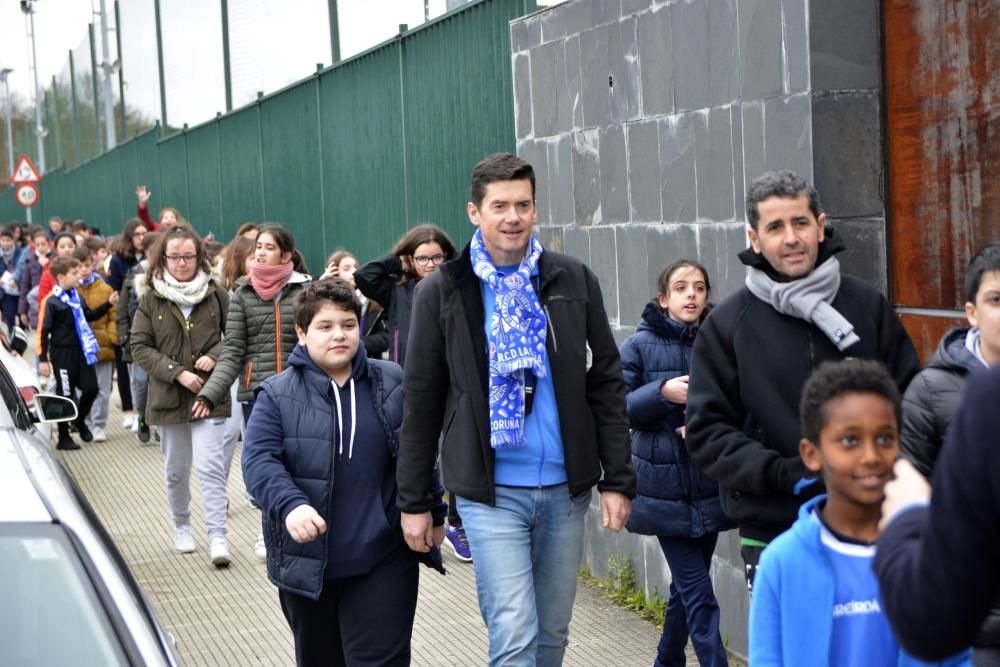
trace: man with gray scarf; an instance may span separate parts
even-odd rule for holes
[[[687,447],[694,461],[719,483],[723,510],[738,524],[748,586],[752,588],[757,562],[765,546],[794,523],[801,502],[823,491],[821,480],[809,478],[799,455],[799,403],[801,388],[815,367],[825,361],[849,357],[878,359],[885,364],[902,392],[920,368],[916,350],[885,297],[872,286],[855,277],[841,273],[836,254],[845,249],[842,239],[826,223],[816,190],[793,171],[769,172],[752,181],[746,194],[749,246],[738,257],[749,268],[745,287],[714,308],[700,330],[693,351],[687,407]]]

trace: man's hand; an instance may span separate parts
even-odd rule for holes
[[[285,522],[286,528],[293,539],[298,543],[302,544],[310,542],[326,532],[327,528],[326,523],[313,507],[307,504],[302,504],[293,509],[287,516]]]
[[[179,383],[192,393],[196,394],[200,392],[204,384],[204,380],[197,375],[189,371],[184,370],[177,376],[176,380]]]
[[[136,188],[136,194],[138,202],[138,206],[144,209],[148,207],[148,202],[151,196],[151,192],[147,190],[146,185],[141,185]]]
[[[880,531],[884,531],[899,510],[910,504],[929,501],[931,496],[931,487],[927,481],[907,459],[900,459],[895,462],[894,470],[895,478],[887,483],[885,487],[885,497],[882,504],[882,515],[879,525]]]
[[[429,511],[421,514],[415,514],[401,513],[401,524],[405,540],[411,550],[422,553],[429,552],[432,544],[438,544],[431,513]],[[443,541],[444,533],[442,526],[440,532],[441,541]]]
[[[445,527],[443,523],[442,525],[433,527],[433,541],[435,546],[440,547],[444,541],[445,537]]]
[[[672,379],[664,383],[661,387],[661,394],[664,399],[672,403],[679,404],[686,404],[688,392],[688,375],[684,375]]]
[[[199,399],[194,402],[192,409],[192,416],[196,419],[203,419],[209,416],[211,411],[207,404],[202,400]]]
[[[203,355],[197,359],[194,365],[197,370],[208,372],[212,371],[216,365],[216,361],[209,356]]]
[[[50,376],[51,372],[50,364],[46,361],[39,362],[39,376],[43,376],[46,377]]]
[[[108,302],[109,303],[113,306],[115,306],[119,301],[119,293],[117,292],[112,292],[111,296],[109,297]]]
[[[602,527],[606,528],[614,532],[620,532],[627,522],[631,511],[631,500],[621,493],[609,491],[601,492]]]

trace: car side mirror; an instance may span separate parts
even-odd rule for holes
[[[78,416],[78,410],[75,402],[68,398],[52,394],[39,393],[34,396],[34,404],[37,420],[44,423],[52,423],[74,421]]]

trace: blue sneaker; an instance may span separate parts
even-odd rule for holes
[[[445,538],[444,544],[448,545],[459,560],[463,562],[472,562],[473,558],[463,526],[460,524],[457,526],[446,525]]]

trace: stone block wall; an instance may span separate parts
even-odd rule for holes
[[[546,246],[584,259],[600,278],[609,318],[619,341],[631,334],[645,302],[653,295],[656,275],[665,264],[685,256],[699,259],[710,271],[715,301],[741,287],[745,273],[735,255],[747,245],[744,203],[747,183],[769,169],[791,168],[816,185],[830,223],[845,236],[850,250],[840,256],[844,269],[886,290],[887,280],[880,86],[879,8],[876,0],[572,0],[512,22],[511,37],[517,152],[536,167],[539,235]],[[646,592],[665,596],[670,577],[655,540],[601,532],[598,513],[592,515],[585,562],[597,577],[606,577],[608,556],[616,552],[631,554]],[[747,603],[737,536],[728,534],[721,537],[714,565],[715,582],[723,608],[723,631],[735,652],[745,652]]]

